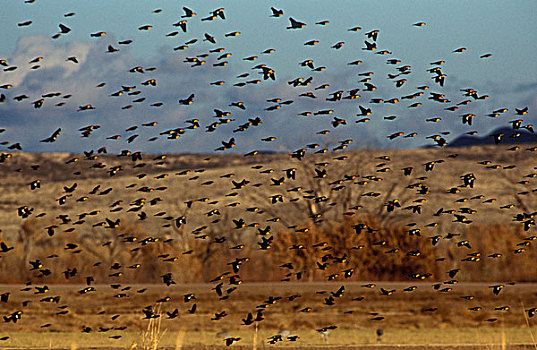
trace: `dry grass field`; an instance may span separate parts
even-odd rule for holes
[[[61,259],[48,259],[54,273],[47,277],[50,283],[66,281],[60,271],[77,266],[80,273],[90,273],[89,265],[99,262],[106,264],[143,262],[137,272],[135,282],[158,282],[151,274],[182,265],[180,282],[206,282],[221,272],[218,261],[229,261],[241,256],[255,256],[242,270],[249,281],[276,280],[283,278],[282,269],[273,267],[287,262],[290,245],[327,242],[334,256],[345,255],[349,261],[346,265],[363,265],[360,279],[406,280],[409,276],[398,268],[389,272],[387,265],[406,265],[439,274],[456,267],[468,253],[479,251],[483,258],[473,260],[457,278],[468,281],[514,280],[535,281],[537,274],[523,267],[537,258],[531,246],[531,231],[524,231],[522,221],[514,221],[515,214],[532,213],[537,203],[534,182],[534,154],[523,146],[517,151],[505,151],[504,146],[461,149],[371,150],[315,155],[298,162],[287,155],[227,156],[171,155],[160,161],[156,155],[145,155],[142,162],[115,156],[84,157],[65,154],[32,154],[18,153],[0,165],[0,220],[1,238],[14,247],[13,254],[6,254],[1,269],[18,269],[18,274],[2,274],[0,281],[22,283],[37,274],[27,272],[30,258],[45,258],[54,252]],[[315,262],[325,250],[319,246],[314,254],[303,254],[302,250],[291,251],[291,257],[304,267],[307,280],[323,280],[327,275],[316,270]],[[352,226],[366,220],[373,229],[389,228],[390,232],[374,231],[367,235],[355,235]],[[271,251],[260,251],[257,242],[261,233],[282,238],[275,240]],[[122,235],[160,239],[142,247],[125,241]],[[472,173],[476,178],[474,189],[462,186],[461,176]],[[28,218],[17,217],[17,209],[24,206],[35,209]],[[179,258],[171,263],[155,261],[153,254]],[[397,200],[402,207],[386,212],[386,202]],[[99,269],[98,282],[113,282],[106,272]],[[286,179],[284,169],[296,168],[296,180]],[[118,229],[108,229],[106,219],[122,221]],[[446,238],[433,247],[429,238],[439,235]],[[38,179],[42,188],[31,191],[28,184]],[[111,177],[108,169],[119,165],[123,170]],[[419,248],[421,256],[405,257],[405,253]],[[413,166],[412,175],[404,177],[402,168]],[[421,237],[406,234],[410,229],[420,229]],[[425,171],[425,163],[435,161],[433,171]],[[79,249],[64,250],[66,243],[75,243]],[[174,221],[184,215],[186,223],[178,227]],[[282,195],[282,202],[272,203],[271,196]],[[244,219],[243,227],[238,229],[233,220]],[[316,170],[326,170],[326,177],[316,177]],[[503,254],[501,259],[485,258],[494,253]],[[64,188],[76,184],[76,188],[69,194]],[[278,187],[273,182],[283,177],[285,181]],[[214,243],[217,237],[226,237],[222,244]],[[456,215],[464,215],[466,222],[459,222]],[[232,184],[247,180],[243,188]],[[71,282],[83,283],[83,278],[73,278]],[[46,233],[54,225],[54,237]],[[456,244],[469,240],[469,247]],[[126,271],[123,280],[134,276]],[[61,197],[66,197],[63,205],[58,204]],[[513,254],[518,248],[524,254]],[[351,249],[364,245],[364,250]],[[30,166],[41,165],[36,171]],[[373,249],[375,260],[368,252]],[[243,245],[243,249],[228,249]],[[340,235],[340,230],[351,236]],[[385,254],[393,249],[396,254]]]
[[[194,200],[190,213],[197,214],[238,201],[242,207],[258,206],[268,212],[269,208],[279,214],[289,212],[287,217],[282,216],[282,225],[308,221],[307,213],[290,212],[288,207],[295,208],[290,199],[300,197],[300,193],[287,193],[285,202],[273,208],[268,197],[277,192],[283,192],[298,186],[306,190],[313,189],[333,200],[341,196],[329,183],[349,175],[357,176],[353,182],[345,182],[346,202],[341,202],[332,210],[331,217],[341,216],[350,207],[361,204],[364,208],[355,212],[376,214],[383,207],[385,197],[398,197],[403,205],[410,205],[414,199],[427,198],[421,216],[427,218],[438,208],[455,208],[470,206],[481,210],[473,219],[475,223],[491,223],[510,223],[514,211],[532,207],[535,202],[533,174],[536,166],[534,152],[528,151],[523,144],[518,151],[508,151],[509,146],[479,146],[461,149],[366,150],[323,154],[307,156],[303,162],[290,158],[288,154],[258,155],[249,158],[241,155],[168,155],[164,160],[156,159],[159,155],[144,155],[143,167],[135,167],[128,157],[99,155],[96,159],[87,159],[80,155],[60,154],[32,154],[18,153],[0,166],[2,199],[2,229],[6,237],[14,237],[22,222],[13,212],[22,204],[36,208],[36,214],[46,213],[42,221],[51,220],[60,213],[79,213],[93,209],[103,209],[98,217],[87,222],[97,221],[104,215],[126,216],[129,203],[141,197],[149,199],[159,197],[163,200],[148,214],[156,214],[162,210],[171,215],[179,215],[187,210],[185,202]],[[460,176],[466,173],[474,173],[477,179],[475,189],[460,189],[461,193],[451,194],[448,190],[461,184]],[[287,181],[280,187],[271,185],[270,178],[279,178],[285,175],[284,169],[297,167],[297,181]],[[398,211],[387,217],[389,221],[404,222],[420,218],[407,211]],[[158,218],[141,223],[142,227],[152,227],[156,234],[170,233]],[[66,193],[62,188],[75,183],[79,186],[63,207],[56,200]],[[428,185],[430,193],[421,196],[407,186],[420,182]],[[451,225],[451,217],[444,216],[437,219],[440,229],[450,230],[458,225]],[[27,190],[28,184],[37,179],[42,180],[41,189],[33,193]],[[242,191],[236,191],[231,180],[239,182],[244,179],[251,181]],[[100,185],[99,193],[108,188],[114,188],[109,194],[88,195],[95,185]],[[207,221],[207,217],[192,215],[192,227]],[[107,174],[111,166],[122,166],[122,171],[112,178]],[[327,178],[314,180],[316,169],[327,169]],[[122,200],[122,211],[112,209],[104,210],[118,199]],[[378,176],[384,181],[369,181],[365,184],[355,184],[368,176]],[[411,176],[403,177],[401,169],[409,166],[414,168]],[[426,172],[424,163],[437,161],[433,171]],[[381,192],[381,197],[360,197],[366,192]],[[497,210],[503,205],[514,204],[513,209]],[[155,190],[163,185],[173,192]],[[89,199],[81,203],[75,200],[87,195]],[[145,186],[154,190],[150,192],[139,191]],[[40,165],[39,170],[32,170],[31,165]],[[104,168],[91,168],[101,162]],[[195,202],[201,198],[209,198],[206,202]],[[80,158],[77,162],[65,163],[74,158]],[[389,155],[390,161],[378,158]],[[495,203],[482,203],[495,198]],[[481,194],[484,198],[470,199]],[[228,195],[238,192],[237,198]],[[457,158],[448,158],[452,154],[457,154]],[[230,173],[234,177],[222,177]],[[461,202],[465,197],[469,202]],[[318,165],[327,162],[327,166]]]
[[[537,305],[537,275],[533,228],[523,229],[530,216],[517,220],[516,215],[531,214],[537,202],[534,190],[534,153],[527,150],[507,151],[501,146],[462,149],[376,150],[329,153],[309,156],[301,161],[280,154],[245,157],[241,155],[169,155],[162,160],[156,155],[144,155],[143,161],[132,162],[129,158],[105,155],[90,159],[75,155],[17,153],[0,165],[0,222],[2,242],[13,249],[0,254],[0,293],[10,293],[9,301],[0,303],[0,314],[7,316],[19,310],[24,311],[18,323],[4,322],[0,329],[1,346],[44,348],[128,348],[181,347],[194,349],[226,347],[216,333],[226,331],[228,337],[241,337],[232,347],[245,348],[327,346],[331,349],[404,346],[411,348],[535,348],[536,324],[527,311]],[[261,309],[265,318],[246,327],[241,320]],[[472,173],[476,180],[473,188],[463,186],[461,176]],[[273,346],[267,342],[282,329],[290,332]],[[26,219],[17,215],[18,207],[34,208]],[[143,319],[146,306],[159,318]],[[333,325],[337,327],[324,337],[318,330]],[[287,178],[285,169],[296,168],[296,179]],[[32,191],[28,185],[39,178],[41,188]],[[162,276],[169,273],[174,283],[166,287]],[[91,276],[93,291],[81,293]],[[121,166],[118,175],[109,176],[110,167]],[[388,213],[387,204],[396,201],[401,205]],[[402,168],[413,166],[412,175],[404,176]],[[197,298],[185,303],[184,296],[192,292]],[[434,170],[425,171],[425,164],[434,161]],[[385,331],[377,345],[376,329]],[[214,291],[221,282],[222,296]],[[504,287],[495,295],[493,286]],[[281,194],[283,202],[271,200]],[[168,317],[176,308],[178,317]],[[285,340],[297,334],[297,341]],[[196,304],[195,314],[188,312]]]
[[[133,285],[122,291],[126,296],[122,298],[114,298],[120,291],[104,284],[95,286],[97,293],[82,296],[76,292],[85,286],[52,285],[49,293],[63,296],[59,303],[40,303],[41,296],[34,295],[33,291],[22,293],[7,304],[1,304],[3,314],[25,300],[31,300],[19,324],[3,324],[1,335],[11,335],[1,346],[46,348],[50,345],[55,348],[69,348],[74,344],[82,348],[86,346],[128,348],[135,344],[142,348],[144,334],[151,323],[155,324],[154,335],[160,346],[194,348],[205,346],[223,346],[224,341],[216,335],[220,332],[227,332],[230,336],[242,338],[235,346],[252,347],[255,341],[258,348],[273,347],[266,342],[277,333],[300,336],[296,342],[285,340],[275,346],[349,345],[372,346],[419,345],[425,347],[441,348],[450,344],[460,345],[469,344],[490,348],[518,344],[532,345],[537,332],[534,323],[527,324],[521,301],[537,304],[536,284],[520,284],[509,286],[498,296],[493,295],[485,283],[462,283],[453,287],[453,291],[447,293],[433,290],[430,283],[416,282],[417,289],[412,292],[403,292],[409,283],[378,282],[375,288],[364,287],[367,283],[345,283],[345,294],[332,307],[322,303],[329,293],[339,289],[340,283],[317,283],[246,283],[225,301],[219,300],[209,284],[180,285],[168,287],[150,285]],[[281,299],[264,308],[265,320],[249,326],[243,325],[241,319],[256,305],[265,303],[270,296]],[[143,319],[142,308],[152,304],[161,315],[158,319]],[[338,326],[325,338],[315,330],[330,325]],[[212,320],[215,310],[226,311],[230,315],[218,320]],[[397,290],[391,296],[381,295],[377,290],[381,288]],[[15,292],[25,286],[2,286],[2,291]],[[194,292],[197,300],[185,303],[182,296]],[[170,320],[166,313],[178,308],[179,316]],[[383,329],[384,333],[377,344],[377,328]],[[195,302],[198,307],[194,314],[187,312]],[[472,294],[475,300],[467,300],[461,297]],[[503,306],[510,306],[509,310],[494,310]],[[482,311],[470,311],[474,307],[481,307]],[[156,302],[165,297],[170,297],[166,302]],[[287,298],[293,295],[299,295],[292,301]],[[89,327],[87,333],[81,331],[83,327]],[[312,310],[307,312],[301,311],[308,307]],[[69,312],[62,315],[57,314],[65,310]],[[70,305],[65,309],[59,309],[63,305]]]

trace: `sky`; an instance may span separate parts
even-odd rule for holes
[[[536,1],[301,1],[187,1],[117,0],[74,1],[68,0],[11,0],[3,4],[0,17],[3,27],[0,39],[0,59],[7,61],[0,72],[0,86],[11,85],[0,89],[5,98],[0,104],[0,152],[7,152],[9,146],[19,143],[25,152],[79,152],[106,147],[110,153],[126,150],[159,153],[212,152],[234,137],[236,146],[223,152],[277,151],[290,152],[314,143],[330,149],[342,140],[353,139],[352,148],[409,148],[435,144],[428,136],[441,134],[448,142],[469,131],[484,135],[499,127],[509,126],[512,119],[523,119],[523,125],[535,123],[537,103],[537,46]],[[446,75],[444,87],[434,82],[431,62],[445,60],[440,71]],[[213,109],[230,112],[230,120],[209,133],[206,127],[218,120]],[[331,93],[342,90],[345,97],[351,89],[359,89],[360,98],[328,102]],[[366,33],[378,29],[377,50],[365,51]],[[252,68],[262,63],[275,70],[276,80],[264,80],[260,70]],[[179,138],[171,140],[160,133],[177,128],[186,129]],[[487,100],[475,100],[459,90],[468,88],[478,90],[478,96],[488,95]],[[359,107],[371,108],[370,122],[360,123]],[[224,8],[225,19],[203,20],[217,8]],[[278,104],[266,101],[277,97],[292,103],[271,111],[266,109]],[[237,131],[241,125],[257,116],[263,124]],[[90,137],[81,137],[80,127],[99,125]],[[312,77],[311,85],[294,87],[287,82]],[[306,24],[302,29],[285,29],[290,25],[289,16]],[[397,67],[410,66],[410,72],[388,80],[388,74],[398,74]],[[440,103],[430,99],[432,92],[445,95],[449,102]],[[72,30],[53,40],[60,23]],[[473,101],[453,112],[444,109],[469,99]],[[463,114],[475,114],[472,125],[462,125]],[[299,65],[310,58],[315,68],[326,67],[321,72]],[[191,18],[182,18],[184,5],[198,14]],[[206,64],[194,67],[184,60],[198,57]],[[181,105],[178,101],[191,95],[196,94],[192,105]],[[54,142],[41,142],[59,128],[61,132]],[[172,24],[183,19],[187,21],[187,33]],[[528,106],[529,113],[517,117],[514,109]],[[119,96],[114,96],[123,86],[134,86],[131,96],[126,90]],[[283,17],[271,17],[271,7],[283,10]],[[502,107],[509,110],[494,118],[487,116]],[[398,103],[373,103],[374,99],[396,99]],[[401,98],[421,91],[424,95],[411,100]],[[191,119],[199,119],[199,128],[189,129]],[[255,80],[262,82],[238,87],[233,84]],[[173,50],[194,39],[198,40],[183,50]],[[216,45],[204,40],[205,33],[214,36]],[[240,101],[245,104],[245,111],[229,104]],[[332,125],[335,117],[345,120],[346,125]],[[366,92],[365,78],[377,88]],[[313,115],[321,110],[334,110],[330,115]],[[34,108],[33,102],[44,98],[41,108]],[[79,107],[88,104],[96,109],[78,111]],[[144,67],[144,73],[130,72],[136,66]],[[395,87],[395,80],[407,79],[403,86]],[[107,34],[97,38],[89,35],[101,31]],[[387,64],[388,59],[399,59],[398,65]],[[156,80],[156,86],[141,84],[152,79]],[[108,44],[120,51],[107,53]],[[338,42],[345,42],[340,49],[331,48]],[[271,136],[276,138],[272,143],[261,140]],[[412,103],[422,103],[418,108],[408,108]],[[392,139],[387,137],[399,132],[403,135]],[[434,117],[442,118],[437,122],[425,121]],[[38,57],[44,57],[40,62],[28,63]],[[229,62],[226,66],[213,66],[223,61]],[[41,97],[49,93],[59,93],[54,97]],[[133,40],[129,45],[118,44],[125,40]],[[318,45],[303,45],[317,39]],[[270,48],[275,50],[272,54],[261,53]],[[139,30],[144,25],[153,26],[148,30]],[[225,53],[232,53],[228,58],[218,58]],[[467,49],[461,53],[452,52],[463,47]],[[217,48],[223,48],[223,52],[209,52]],[[244,58],[259,56],[254,62]],[[225,36],[233,32],[241,32],[236,36]],[[317,98],[304,96],[309,91]],[[417,89],[426,84],[429,90]],[[139,135],[128,143],[129,136]],[[20,102],[12,98],[25,96]],[[326,89],[315,89],[327,83]],[[223,80],[223,85],[210,84]],[[422,21],[425,26],[413,26]],[[359,31],[347,30],[359,26]],[[359,65],[347,64],[359,60]],[[244,72],[250,76],[238,78]],[[175,36],[166,35],[178,30]],[[328,24],[315,24],[327,20]]]

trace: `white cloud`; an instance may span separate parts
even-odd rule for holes
[[[79,42],[66,42],[52,41],[47,37],[38,35],[36,36],[29,36],[20,38],[14,52],[8,59],[8,64],[19,67],[13,72],[5,73],[2,80],[7,80],[16,87],[24,85],[24,80],[40,69],[53,69],[58,68],[56,71],[60,74],[56,79],[67,79],[77,72],[79,72],[86,61],[89,53],[93,45],[91,43]],[[65,60],[72,56],[76,57],[79,63],[77,64]],[[32,60],[42,56],[42,61],[34,63],[28,63]],[[42,66],[36,70],[30,68],[36,65]],[[42,82],[45,84],[49,82]]]

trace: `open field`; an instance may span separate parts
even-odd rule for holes
[[[138,223],[144,229],[151,228],[154,234],[164,235],[174,233],[166,224],[165,215],[153,216],[161,211],[173,216],[190,213],[189,227],[195,228],[209,220],[203,213],[237,201],[242,205],[225,209],[234,215],[247,208],[256,206],[265,211],[249,213],[249,218],[270,218],[270,214],[281,214],[281,227],[311,220],[291,199],[302,197],[300,192],[286,192],[283,203],[271,205],[270,196],[299,186],[306,190],[312,189],[334,200],[340,197],[349,197],[329,212],[330,217],[339,217],[351,207],[359,205],[364,207],[353,211],[358,215],[370,213],[375,214],[383,208],[385,196],[398,197],[403,206],[425,197],[421,217],[408,210],[393,212],[388,221],[406,222],[412,220],[424,225],[430,223],[429,218],[438,208],[457,208],[470,206],[480,210],[472,218],[474,223],[509,223],[516,209],[533,208],[537,202],[536,195],[531,191],[536,187],[532,175],[535,165],[534,154],[523,146],[517,151],[507,151],[505,146],[480,146],[458,149],[369,150],[331,153],[307,156],[303,162],[292,159],[286,154],[247,156],[237,155],[167,155],[165,159],[151,160],[158,155],[144,155],[144,167],[134,167],[137,163],[125,157],[101,155],[91,159],[69,154],[34,154],[18,153],[0,166],[1,184],[0,220],[5,239],[15,237],[22,221],[14,213],[23,204],[35,208],[36,214],[42,214],[38,221],[44,224],[52,222],[57,215],[68,213],[77,214],[97,209],[102,210],[96,217],[87,216],[82,227],[99,222],[105,216],[131,216],[135,218],[137,213],[127,213],[128,204],[141,197],[148,201],[159,196],[158,205],[144,207],[149,219]],[[472,172],[477,178],[475,188],[459,188],[459,193],[449,193],[450,189],[461,184],[460,176]],[[297,181],[288,180],[281,187],[272,185],[271,180],[285,175],[285,169],[297,168]],[[450,230],[460,227],[452,223],[451,217],[445,215],[437,218],[438,229]],[[344,174],[355,177],[353,182],[344,182],[345,189],[336,192],[328,183],[343,178]],[[57,199],[67,194],[62,188],[77,183],[76,191],[60,206]],[[406,186],[417,183],[426,184],[430,192],[425,196]],[[231,180],[238,182],[244,179],[251,182],[241,190],[233,187]],[[37,179],[41,179],[41,188],[31,193],[28,184]],[[313,179],[316,169],[326,169],[328,175],[322,179]],[[120,165],[123,169],[117,175],[109,177],[109,168]],[[402,168],[413,167],[412,176],[403,176]],[[436,162],[433,171],[425,171],[424,163]],[[381,198],[361,196],[369,192],[380,192]],[[101,186],[94,196],[88,193],[97,185]],[[366,180],[368,176],[381,177],[382,181]],[[121,206],[109,207],[118,200],[122,200]],[[100,162],[104,168],[91,167]],[[499,208],[510,204],[514,207],[509,209]],[[38,170],[31,169],[31,165],[40,165]],[[389,156],[390,160],[381,160],[380,156]],[[194,203],[189,209],[185,203],[190,201]],[[84,196],[89,198],[83,201],[76,201]],[[65,163],[79,157],[77,162]],[[484,196],[477,199],[469,199],[478,195]],[[140,191],[145,186],[151,191]],[[110,193],[101,194],[111,187]],[[160,187],[168,187],[163,190],[154,190]],[[457,153],[456,159],[448,157]]]
[[[150,324],[160,346],[196,349],[226,345],[216,334],[225,331],[225,337],[241,337],[231,346],[241,348],[327,346],[331,349],[406,346],[410,348],[534,348],[537,330],[528,310],[537,306],[536,278],[533,226],[526,230],[516,216],[531,212],[537,201],[533,188],[534,154],[524,149],[514,152],[494,152],[494,146],[455,150],[442,149],[361,151],[316,155],[297,162],[287,155],[233,156],[170,155],[163,160],[150,160],[141,169],[128,159],[110,155],[68,163],[76,156],[64,154],[16,154],[0,167],[2,241],[14,249],[1,253],[1,293],[10,293],[7,302],[0,302],[0,314],[7,317],[0,330],[1,346],[17,348],[83,348],[90,346],[105,348],[149,348],[147,330]],[[474,188],[462,186],[461,176],[472,172],[476,179]],[[248,314],[261,311],[264,320],[242,325]],[[22,205],[35,209],[26,219],[16,215]],[[267,342],[284,329],[290,332],[273,346]],[[387,203],[396,199],[402,206],[388,213]],[[296,168],[297,179],[286,178],[285,169]],[[42,187],[32,191],[27,184],[40,178]],[[124,170],[111,177],[106,170],[117,165]],[[8,318],[19,310],[23,313],[16,324]],[[403,176],[402,168],[413,164],[412,175]],[[336,325],[326,337],[316,330]],[[434,171],[425,171],[424,164],[435,161]],[[471,220],[472,226],[456,218],[459,213]],[[283,202],[271,203],[274,194],[283,195]],[[326,169],[326,177],[315,176],[316,169]],[[376,329],[384,330],[378,346]],[[107,165],[103,168],[91,168],[97,161]],[[250,181],[241,187],[232,183],[244,180]],[[184,301],[191,292],[196,299]],[[57,200],[67,195],[65,205]],[[300,337],[290,342],[287,335]],[[283,184],[273,182],[283,176]],[[240,226],[232,220],[245,220]],[[418,228],[421,235],[409,233]],[[117,227],[109,223],[119,219]]]
[[[47,259],[53,273],[47,277],[50,283],[66,281],[60,271],[77,266],[79,273],[96,275],[96,282],[114,282],[106,270],[90,268],[95,263],[107,264],[143,262],[134,279],[133,271],[122,271],[122,278],[137,282],[156,282],[155,273],[180,272],[180,282],[208,282],[219,260],[229,261],[242,256],[252,256],[251,262],[242,269],[249,281],[279,280],[285,277],[285,270],[272,268],[287,262],[289,247],[324,242],[333,249],[332,255],[347,256],[347,267],[363,266],[360,279],[408,280],[408,273],[429,271],[438,277],[477,249],[481,255],[502,254],[502,259],[476,259],[457,277],[467,281],[517,280],[522,281],[536,280],[534,272],[523,267],[514,271],[509,266],[526,266],[537,257],[531,243],[533,233],[523,230],[524,219],[513,221],[514,216],[530,213],[537,203],[534,187],[534,153],[522,148],[517,151],[497,151],[501,145],[461,149],[370,150],[313,155],[299,161],[286,155],[227,156],[169,155],[163,160],[151,155],[143,157],[146,163],[134,162],[125,157],[102,156],[73,161],[77,156],[65,154],[16,154],[0,166],[0,207],[1,237],[15,249],[6,256],[2,267],[11,266],[17,274],[2,274],[1,282],[20,283],[37,276],[27,271],[28,260],[37,258],[44,259],[54,252],[61,259]],[[319,246],[311,260],[300,262],[309,281],[327,278],[315,268],[315,260],[321,257],[325,247]],[[376,250],[377,260],[409,265],[390,272],[385,263],[372,270],[365,259],[370,249]],[[353,235],[352,225],[366,222],[372,229],[387,228],[371,235]],[[271,251],[259,251],[257,243],[262,235],[277,237]],[[125,236],[136,237],[140,242],[151,237],[159,240],[142,246],[125,242]],[[476,178],[474,188],[463,186],[461,176],[472,173]],[[26,218],[17,217],[17,209],[25,205],[34,211]],[[152,255],[167,256],[178,260],[173,264],[153,259]],[[402,206],[391,212],[386,212],[386,203],[396,200]],[[284,169],[296,168],[296,180],[287,178]],[[444,237],[433,249],[428,240],[437,235]],[[36,179],[40,180],[41,188],[31,191],[28,184]],[[422,239],[404,234],[413,229],[420,229]],[[118,228],[110,229],[107,219],[122,222]],[[116,176],[109,176],[109,167],[122,167]],[[420,251],[422,255],[404,258],[401,253]],[[411,176],[404,176],[402,169],[408,166],[414,167]],[[351,234],[345,241],[338,238],[339,230]],[[433,171],[426,171],[424,164],[435,161]],[[280,195],[283,202],[271,203],[271,197]],[[315,176],[317,170],[326,170],[326,177]],[[275,186],[273,180],[284,178],[282,185]],[[82,283],[84,278],[76,277],[69,282]],[[63,249],[71,242],[79,249]],[[300,260],[301,251],[291,253]],[[467,249],[458,243],[469,241]],[[366,247],[362,252],[352,247]],[[233,220],[242,221],[239,227]],[[245,181],[245,185],[233,185]]]
[[[490,349],[521,349],[529,350],[534,348],[529,331],[535,333],[537,329],[506,328],[498,329],[480,328],[420,329],[392,329],[384,335],[381,343],[376,342],[375,329],[365,329],[342,331],[335,335],[329,340],[329,344],[324,344],[323,337],[313,331],[298,332],[301,338],[295,342],[287,342],[276,345],[268,345],[265,340],[276,333],[266,330],[259,330],[257,334],[257,348],[297,350],[302,349],[323,349],[340,350],[373,349],[379,350],[390,349],[455,349],[459,350]],[[70,349],[74,347],[78,349],[128,349],[137,345],[141,346],[141,337],[140,333],[124,332],[121,339],[110,339],[110,335],[102,334],[46,333],[14,333],[11,342],[6,342],[5,348],[37,348]],[[221,339],[216,338],[213,332],[165,332],[159,340],[159,348],[166,349],[202,349],[227,348]],[[253,349],[255,331],[235,331],[234,336],[242,337],[240,341],[231,347],[235,349]]]
[[[480,345],[495,349],[495,345],[525,344],[532,345],[537,332],[534,319],[526,323],[521,299],[535,305],[537,301],[537,284],[520,284],[509,286],[498,296],[493,295],[486,284],[474,283],[463,283],[454,286],[453,291],[446,293],[434,291],[430,283],[417,282],[415,292],[403,292],[409,284],[381,282],[371,289],[363,286],[367,283],[345,283],[345,294],[332,306],[324,305],[323,300],[331,292],[339,288],[339,283],[248,283],[243,285],[225,301],[219,300],[209,285],[197,284],[166,287],[146,285],[129,285],[123,298],[114,298],[118,291],[98,284],[94,295],[81,295],[76,292],[84,286],[70,286],[52,285],[49,293],[63,295],[59,303],[38,303],[39,297],[28,291],[21,298],[32,301],[25,310],[21,320],[16,324],[8,323],[3,325],[0,336],[10,336],[0,345],[8,347],[69,348],[74,344],[79,347],[127,348],[135,343],[141,346],[143,333],[151,322],[159,325],[159,345],[173,347],[177,345],[193,348],[203,345],[211,346],[223,344],[223,340],[215,336],[219,332],[227,331],[230,336],[242,338],[236,345],[251,348],[255,340],[259,348],[268,347],[267,339],[283,330],[300,337],[296,342],[284,341],[275,345],[288,347],[325,344],[324,337],[314,329],[336,324],[327,340],[329,345],[370,345],[377,349],[376,329],[381,328],[385,331],[380,343],[386,345],[415,345],[442,348],[441,344]],[[241,325],[241,319],[270,297],[283,298],[264,308],[265,319],[254,326]],[[144,320],[142,310],[147,305],[156,305],[163,315],[157,319]],[[3,314],[17,307],[23,300],[16,298],[6,304],[1,304]],[[229,315],[217,321],[211,320],[214,315],[213,310],[227,311]],[[197,299],[185,304],[182,296],[193,292]],[[177,318],[169,319],[166,313],[176,308],[180,311]],[[1,291],[15,291],[25,286],[1,286]],[[397,290],[388,296],[379,294],[379,288]],[[194,315],[186,312],[194,302],[198,306]],[[91,327],[91,333],[81,333],[82,326]],[[499,311],[494,309],[501,306],[510,306],[509,310]],[[465,300],[460,296],[473,295],[474,300]],[[155,302],[166,296],[170,298],[168,302]],[[470,311],[469,307],[481,307],[481,311]],[[301,295],[292,301],[286,298],[292,295]],[[57,315],[60,310],[68,310],[67,315]],[[306,307],[311,307],[311,312],[300,312]],[[371,320],[381,315],[383,320]],[[145,293],[136,293],[142,289],[146,289]],[[68,304],[66,309],[57,308]]]

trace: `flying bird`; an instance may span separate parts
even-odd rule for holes
[[[50,143],[55,142],[60,135],[60,134],[62,130],[63,129],[59,128],[57,130],[52,133],[52,135],[47,138],[40,141],[41,142],[45,142]]]
[[[304,23],[296,20],[291,17],[289,17],[290,24],[291,25],[286,28],[289,29],[300,29],[305,27],[307,25]]]

